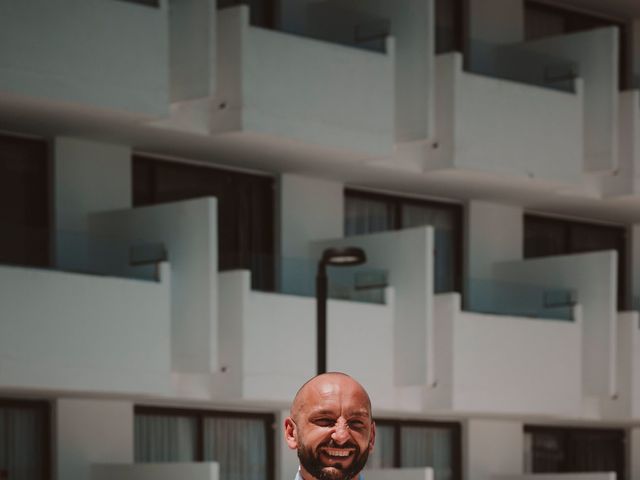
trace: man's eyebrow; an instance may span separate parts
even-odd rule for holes
[[[352,417],[364,417],[371,418],[370,412],[366,409],[361,409],[351,412],[349,416]]]
[[[335,411],[329,409],[325,409],[321,408],[319,409],[313,410],[310,412],[310,416],[313,415],[335,415]]]

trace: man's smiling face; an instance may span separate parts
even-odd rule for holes
[[[307,480],[314,478],[320,480],[348,480],[357,476],[366,463],[369,452],[373,449],[375,434],[375,426],[371,417],[370,401],[362,386],[346,375],[329,373],[315,378],[302,387],[293,403],[290,416],[285,422],[285,431],[289,447],[297,450],[300,462],[302,476]]]

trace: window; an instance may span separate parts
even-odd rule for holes
[[[182,462],[215,461],[220,464],[220,480],[274,480],[274,464],[273,415],[228,412],[170,409],[147,407],[135,407],[135,461],[140,463],[153,462]]]
[[[0,263],[30,266],[47,266],[49,262],[49,175],[47,159],[47,145],[45,141],[4,135],[0,135],[0,229],[3,233],[0,237]]]
[[[464,9],[463,0],[436,0],[435,4],[436,24],[436,31],[435,48],[436,54],[446,53],[454,51],[462,52],[464,45]]]
[[[607,250],[614,250],[618,252],[618,308],[622,310],[628,303],[626,283],[627,254],[627,233],[625,227],[612,226],[579,222],[533,215],[525,215],[524,222],[524,258],[530,258]]]
[[[233,6],[247,4],[250,10],[250,24],[254,26],[273,29],[276,25],[276,0],[217,0],[217,8],[222,9]]]
[[[525,431],[525,467],[528,473],[560,473],[583,472],[615,472],[617,480],[625,480],[625,434],[624,430],[526,426]]]
[[[435,230],[435,293],[455,291],[461,291],[462,263],[462,207],[458,205],[377,194],[353,190],[345,190],[345,223],[344,228],[346,236],[356,235],[428,225],[432,225]]]
[[[49,406],[46,402],[23,401],[0,399],[0,478],[5,478],[13,480],[47,480],[51,478],[50,459],[50,419]]]
[[[252,288],[270,291],[274,289],[274,183],[271,177],[247,174],[207,167],[190,165],[136,156],[133,160],[133,200],[135,206],[139,206],[183,200],[200,197],[211,196],[217,197],[218,205],[218,261],[220,270],[249,269],[252,274]]]
[[[532,40],[543,37],[566,34],[581,31],[610,26],[615,26],[619,28],[619,72],[620,90],[626,89],[630,83],[630,67],[631,57],[629,53],[628,40],[629,36],[627,23],[598,15],[547,4],[529,0],[525,5],[525,35],[527,40]]]
[[[382,420],[376,420],[376,444],[367,464],[367,468],[400,468],[433,467],[435,480],[461,480],[461,431],[459,423]]]

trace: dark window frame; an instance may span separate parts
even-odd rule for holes
[[[42,480],[53,480],[53,467],[52,424],[52,407],[50,402],[45,400],[31,400],[0,397],[0,407],[27,409],[39,411],[42,415],[44,423],[42,441],[41,445],[44,457],[43,459]]]
[[[456,232],[454,240],[454,249],[456,253],[458,261],[454,273],[454,291],[461,293],[463,292],[464,250],[464,207],[462,204],[436,201],[411,197],[406,197],[397,195],[366,191],[351,187],[346,187],[343,194],[344,200],[348,197],[373,200],[386,202],[393,205],[394,213],[394,224],[392,230],[400,230],[403,228],[402,223],[402,205],[404,204],[429,207],[449,210],[453,215],[456,226]]]
[[[556,255],[563,255],[579,253],[571,249],[572,226],[589,228],[593,228],[615,232],[621,235],[622,245],[616,250],[619,254],[617,268],[618,289],[617,298],[618,309],[622,311],[630,306],[630,289],[628,260],[629,256],[629,232],[627,226],[596,223],[583,220],[579,220],[567,219],[531,213],[525,213],[523,220],[523,254],[524,258],[542,258],[542,255],[528,256],[527,251],[526,234],[528,221],[543,222],[560,226],[564,231],[564,244],[561,252]]]
[[[148,7],[156,8],[160,8],[160,0],[118,0],[128,3],[132,3],[137,4]]]
[[[579,10],[538,0],[525,0],[524,11],[526,26],[526,16],[528,9],[533,9],[542,12],[546,12],[562,16],[565,23],[565,34],[574,33],[581,30],[571,30],[566,28],[566,22],[572,19],[584,19],[596,22],[602,22],[602,27],[609,26],[616,26],[619,30],[619,90],[622,91],[631,88],[632,80],[632,58],[630,48],[631,29],[628,21],[596,12]]]
[[[453,436],[453,462],[452,466],[453,470],[452,480],[463,480],[462,459],[462,426],[459,422],[449,421],[417,420],[381,418],[374,418],[376,426],[391,426],[394,430],[394,468],[402,468],[401,461],[402,448],[401,441],[401,427],[425,427],[442,428],[450,430]]]
[[[21,224],[4,224],[0,218],[0,228],[13,227],[33,228],[37,234],[41,234],[45,244],[37,249],[42,258],[0,260],[1,264],[40,268],[47,268],[52,266],[55,258],[55,237],[53,229],[55,213],[54,180],[54,172],[51,142],[45,138],[21,134],[17,132],[0,131],[0,149],[9,148],[22,148],[29,149],[35,163],[41,163],[42,175],[41,183],[42,191],[42,210],[43,221],[35,225]]]
[[[196,420],[197,447],[196,448],[196,462],[204,462],[204,418],[241,418],[262,420],[265,426],[267,470],[267,480],[275,480],[275,437],[274,433],[275,419],[275,415],[270,413],[246,412],[217,410],[201,409],[194,409],[175,407],[163,407],[144,405],[136,405],[134,408],[134,418],[138,415],[156,415],[182,417],[188,417]]]
[[[227,5],[221,5],[219,0],[216,3],[216,8],[219,10],[239,5],[247,5],[250,10],[250,25],[258,27],[273,30],[278,29],[279,25],[279,21],[278,20],[281,14],[281,6],[279,0],[263,0],[266,12],[265,17],[262,21],[258,21],[250,8],[251,0],[230,0]]]
[[[220,201],[218,205],[218,271],[233,269],[248,269],[252,271],[252,288],[262,291],[272,292],[276,290],[276,235],[277,201],[275,193],[275,180],[272,176],[242,172],[222,167],[190,163],[184,161],[172,160],[134,152],[131,163],[132,184],[131,189],[133,206],[138,207],[172,202],[180,200],[161,198],[158,191],[158,169],[163,167],[193,173],[202,172],[206,174],[225,176],[225,181],[240,181],[244,185],[262,183],[260,193],[265,193],[270,197],[268,211],[256,216],[251,216],[248,221],[252,226],[248,232],[239,227],[234,230],[225,229],[221,224],[226,217],[220,210]],[[223,250],[225,243],[220,237],[223,231],[228,232],[233,231],[237,236],[245,239],[252,247],[244,250],[237,244],[233,250]],[[265,231],[261,233],[260,240],[254,243],[259,228],[250,220],[261,219],[261,227],[265,227]],[[202,198],[213,194],[197,194],[191,195],[177,195],[182,199]],[[258,276],[253,270],[254,260],[262,265],[257,270]],[[138,180],[144,175],[144,187]]]
[[[534,434],[537,433],[559,435],[563,437],[563,446],[566,449],[571,437],[581,433],[590,434],[607,434],[620,437],[621,448],[617,451],[618,455],[618,461],[622,468],[622,475],[617,477],[617,480],[625,480],[627,472],[627,452],[626,447],[628,435],[624,428],[607,428],[570,426],[544,425],[525,425],[523,429],[524,433]],[[555,473],[578,473],[571,469],[571,463],[565,460],[560,472]],[[533,473],[536,473],[532,458],[532,465]]]
[[[452,51],[462,53],[465,59],[468,48],[468,34],[469,26],[468,24],[469,0],[435,0],[438,1],[447,1],[453,2],[454,21],[453,38],[453,49],[449,50],[439,49],[437,44],[434,39],[434,51],[436,55],[449,53]]]

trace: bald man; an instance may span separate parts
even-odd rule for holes
[[[291,407],[290,416],[286,418],[284,423],[286,440],[290,449],[297,450],[300,466],[296,480],[350,480],[356,478],[364,467],[370,453],[373,449],[375,437],[375,425],[372,419],[371,402],[365,389],[351,377],[343,373],[335,372],[318,375],[305,383],[296,394]]]

